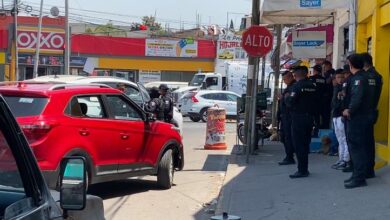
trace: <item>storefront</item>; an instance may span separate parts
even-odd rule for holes
[[[152,81],[182,81],[189,82],[195,73],[200,72],[213,72],[216,46],[213,41],[204,40],[182,39],[145,39],[119,38],[85,35],[77,35],[72,37],[72,54],[82,56],[88,57],[84,64],[83,71],[86,75],[114,76],[124,78],[131,81],[146,83]],[[81,67],[76,71],[71,71],[80,74]]]
[[[358,15],[357,38],[357,52],[370,52],[373,57],[375,66],[377,70],[383,76],[383,87],[379,107],[379,118],[375,127],[375,136],[377,143],[377,154],[381,160],[376,165],[381,166],[390,162],[390,148],[388,140],[390,136],[389,123],[389,117],[390,113],[389,104],[389,94],[390,52],[390,0],[358,0]]]

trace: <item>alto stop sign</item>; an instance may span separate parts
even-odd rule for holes
[[[264,56],[272,50],[273,46],[273,36],[271,32],[265,27],[261,26],[252,26],[244,32],[242,36],[242,46],[244,49],[250,56],[255,57],[262,57]]]

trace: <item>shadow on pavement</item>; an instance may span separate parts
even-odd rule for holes
[[[250,156],[248,165],[245,155],[236,154],[236,147],[230,157],[228,169],[223,188],[219,197],[217,205],[206,207],[198,212],[193,217],[198,220],[206,220],[215,215],[219,215],[223,212],[238,216],[245,220],[260,219],[270,219],[275,220],[284,219],[297,220],[308,219],[325,220],[332,219],[337,220],[352,219],[356,220],[379,219],[390,219],[390,167],[386,167],[376,171],[377,177],[373,179],[367,180],[369,186],[350,190],[344,189],[343,180],[349,178],[351,174],[329,168],[338,158],[318,154],[309,154],[309,170],[311,174],[308,178],[298,179],[290,179],[288,175],[294,173],[297,169],[296,165],[286,166],[281,166],[277,164],[284,156],[284,151],[281,144],[268,142],[260,151],[258,155]]]
[[[144,192],[152,190],[162,190],[158,186],[156,181],[149,180],[135,179],[130,179],[126,180],[103,183],[91,185],[87,193],[101,197],[103,200],[110,199],[118,197],[122,197],[130,195]]]

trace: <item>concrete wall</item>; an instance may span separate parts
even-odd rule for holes
[[[344,50],[344,28],[348,27],[349,23],[349,14],[348,10],[344,9],[340,9],[336,11],[334,27],[334,33],[333,54],[333,59],[332,63],[334,68],[342,68],[344,64],[345,57]]]

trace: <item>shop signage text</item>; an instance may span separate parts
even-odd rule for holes
[[[300,7],[305,8],[318,8],[322,6],[321,1],[322,0],[300,0]]]
[[[43,50],[63,50],[64,48],[65,37],[63,33],[49,32],[42,32],[40,43],[40,48]],[[36,48],[37,38],[37,32],[35,31],[19,31],[18,34],[18,47],[22,49],[34,49]]]

